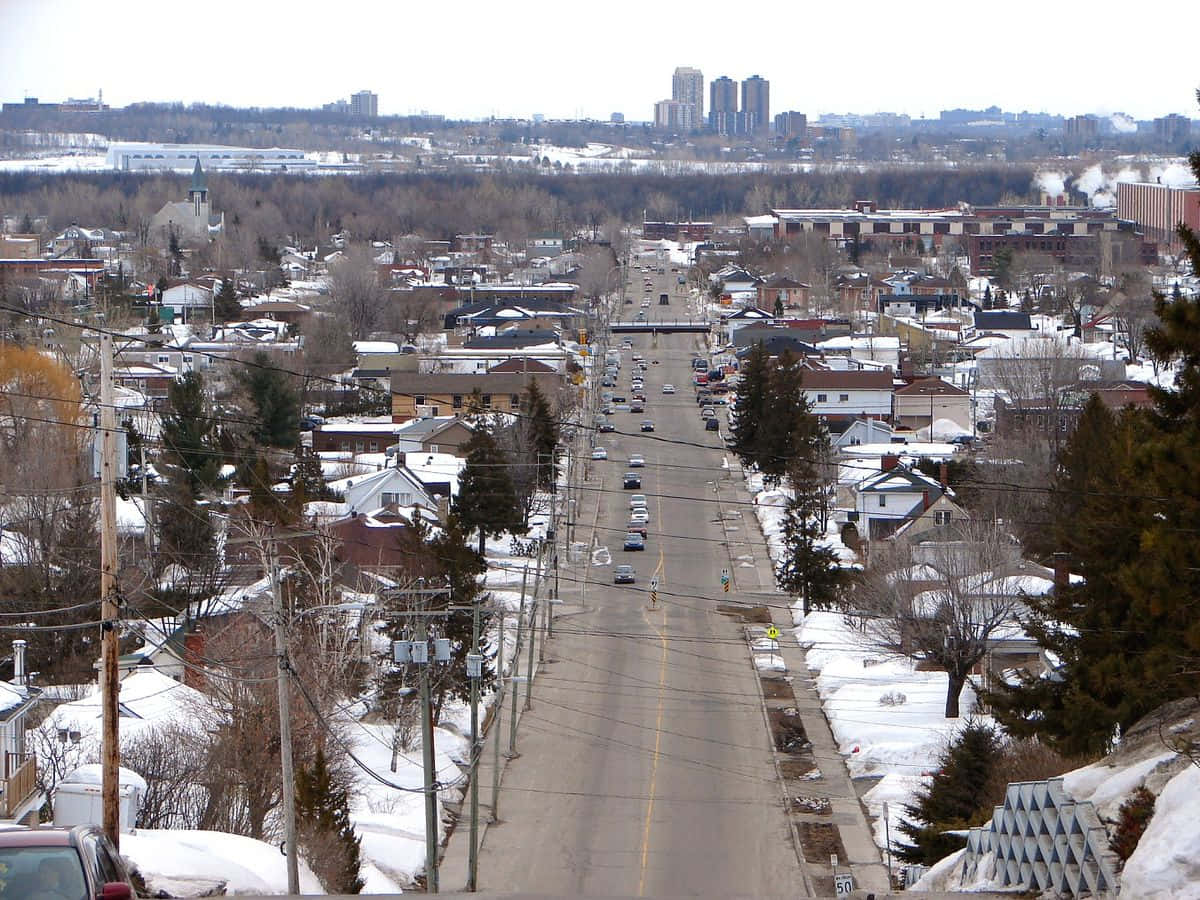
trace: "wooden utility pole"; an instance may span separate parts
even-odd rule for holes
[[[415,643],[422,647],[420,671],[420,685],[425,813],[426,867],[426,893],[438,893],[438,847],[440,840],[437,809],[438,795],[429,672],[428,649],[428,637],[424,617],[418,617]]]
[[[100,475],[101,537],[101,598],[102,664],[101,668],[102,714],[101,762],[102,770],[102,815],[104,831],[115,846],[119,847],[120,830],[119,813],[119,726],[118,633],[119,611],[117,592],[117,571],[116,484],[117,471],[113,376],[113,345],[111,333],[103,332],[101,336],[101,372],[100,427],[101,457]]]
[[[273,607],[273,624],[275,647],[277,659],[277,687],[279,714],[282,789],[281,804],[283,808],[288,885],[288,895],[299,895],[298,852],[295,802],[294,793],[294,769],[290,723],[290,690],[289,679],[290,665],[288,661],[283,606],[275,535],[272,530],[269,540],[269,562]]]
[[[480,635],[480,612],[478,595],[473,602],[472,649],[467,659],[468,676],[470,680],[471,752],[470,765],[470,819],[468,881],[467,890],[473,892],[477,890],[478,832],[479,818],[479,758],[481,746],[479,736],[479,684],[482,673],[482,658],[479,651]]]

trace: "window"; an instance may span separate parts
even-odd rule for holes
[[[355,448],[357,452],[363,452],[365,449],[365,442],[360,440],[355,442]]]
[[[170,357],[167,355],[157,355],[157,362],[161,364],[168,364],[170,361]]]
[[[430,453],[439,453],[440,449],[438,444],[430,444],[428,451]]]
[[[452,397],[452,409],[459,409],[463,408],[463,398],[461,394],[453,394]]]
[[[369,444],[369,448],[370,452],[375,453],[373,452],[378,452],[378,446],[379,446],[377,441],[371,441]]]
[[[510,398],[510,402],[511,408],[515,410],[520,408],[520,394],[512,394]]]
[[[492,404],[492,394],[482,394],[482,403],[484,408],[490,409]]]
[[[878,498],[878,507],[882,508],[886,507],[886,495],[880,494]]]
[[[351,445],[349,441],[341,441],[338,448],[342,451],[351,451]]]
[[[183,355],[183,362],[187,365],[191,365],[193,362],[193,355]]]
[[[827,395],[822,393],[817,395],[817,402],[827,402]]]
[[[942,526],[949,525],[951,520],[951,510],[935,510],[934,520],[936,525]]]
[[[418,406],[426,405],[426,395],[414,395],[414,404]]]
[[[844,393],[839,395],[839,402],[845,403],[849,401],[849,395]]]

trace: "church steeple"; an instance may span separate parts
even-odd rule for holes
[[[202,169],[198,156],[193,170],[191,186],[188,195],[188,200],[191,202],[206,203],[208,190],[206,177]]]

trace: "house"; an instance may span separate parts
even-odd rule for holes
[[[149,232],[165,244],[173,233],[182,241],[207,241],[213,233],[222,231],[224,224],[224,214],[211,211],[206,177],[197,156],[187,201],[166,203],[151,219]]]
[[[808,356],[818,357],[821,352],[812,344],[804,341],[801,335],[793,333],[786,329],[774,327],[746,326],[734,332],[732,342],[736,349],[736,354],[739,360],[744,359],[751,353],[754,346],[761,344],[768,355],[773,358],[779,356],[786,351],[797,357]]]
[[[1057,389],[1074,385],[1085,391],[1103,383],[1123,381],[1126,373],[1124,360],[1111,358],[1112,346],[1079,343],[1066,334],[1045,334],[1035,331],[1032,336],[1009,338],[985,349],[976,354],[979,387],[985,389],[1001,389],[1014,395],[1012,399],[1033,399],[1044,397],[1048,387]]]
[[[969,392],[937,378],[923,378],[894,389],[895,406],[893,423],[898,426],[915,429],[928,427],[937,420],[950,420],[967,432],[972,431],[971,399]]]
[[[803,369],[801,385],[814,413],[824,422],[831,432],[840,432],[857,418],[873,418],[890,422],[893,414],[893,376],[891,370],[829,370]]]
[[[214,296],[212,287],[193,281],[179,281],[171,283],[162,293],[161,306],[165,309],[170,309],[174,317],[179,317],[186,322],[198,310],[204,313],[210,313],[213,307]]]
[[[758,285],[763,282],[762,278],[752,274],[741,268],[727,265],[709,278],[721,285],[721,290],[725,293],[756,292]]]
[[[510,374],[514,373],[525,374],[531,373],[552,374],[558,372],[556,368],[541,361],[527,356],[510,358],[487,369],[487,374]]]
[[[177,377],[177,371],[167,366],[153,363],[132,363],[114,368],[114,381],[123,387],[135,390],[144,396],[160,400],[166,398],[170,387]]]
[[[400,426],[393,422],[390,417],[375,417],[324,422],[312,431],[312,448],[315,452],[370,453],[382,453],[395,442],[395,435]]]
[[[390,386],[393,421],[399,423],[416,418],[446,415],[460,416],[467,413],[472,394],[478,392],[483,412],[519,412],[529,382],[536,382],[544,395],[553,401],[564,383],[561,376],[541,373],[480,374],[392,372]]]
[[[880,444],[889,444],[893,439],[893,429],[889,423],[876,419],[855,419],[842,433],[835,436],[832,441],[833,450],[840,450],[845,447]]]
[[[757,286],[757,305],[761,308],[774,311],[790,307],[799,308],[808,308],[810,295],[810,285],[796,281],[785,276],[779,276]]]
[[[948,490],[935,479],[901,465],[898,456],[888,455],[881,459],[881,471],[867,476],[858,483],[855,490],[855,507],[852,521],[856,521],[860,535],[872,540],[883,538],[893,533],[908,521],[916,518],[926,511]]]
[[[453,416],[441,416],[411,420],[397,426],[394,435],[395,444],[400,454],[414,453],[463,455],[462,447],[471,438],[475,429],[464,420]]]
[[[816,346],[822,354],[844,356],[862,363],[874,364],[878,367],[888,367],[898,372],[900,365],[900,339],[894,336],[876,335],[853,335],[847,334],[827,338],[818,342]]]
[[[751,325],[762,325],[771,323],[774,319],[774,314],[756,306],[749,306],[737,310],[722,317],[722,324],[725,334],[725,344],[734,344],[734,334],[741,328]]]
[[[114,241],[118,238],[114,233],[102,228],[86,228],[73,223],[62,232],[51,239],[49,248],[50,254],[53,258],[70,257],[89,257],[95,255],[93,251],[97,245]]]
[[[474,334],[478,329],[488,326],[503,327],[517,325],[523,328],[536,329],[572,328],[582,327],[585,320],[585,313],[558,300],[537,296],[539,288],[519,288],[513,287],[512,299],[496,300],[484,300],[468,303],[445,313],[443,324],[446,331],[459,330]],[[529,291],[530,296],[519,296],[524,291]]]
[[[331,524],[330,529],[339,543],[336,556],[340,562],[347,563],[362,569],[411,565],[413,558],[411,542],[413,537],[413,522],[396,510],[385,508],[369,513],[354,513]]]
[[[0,748],[3,752],[3,764],[0,770],[0,824],[37,824],[37,813],[46,798],[37,789],[37,760],[32,748],[27,746],[26,733],[31,724],[33,709],[42,691],[29,685],[25,640],[17,639],[12,642],[13,678],[9,681],[0,683]]]
[[[944,493],[917,515],[904,523],[887,539],[894,541],[904,540],[909,542],[939,540],[940,541],[957,539],[962,525],[970,519],[969,514],[951,499],[948,494]]]
[[[383,507],[406,508],[418,505],[426,509],[437,509],[437,504],[432,495],[427,492],[425,486],[413,473],[402,467],[390,466],[375,473],[341,479],[328,483],[331,489],[343,495],[346,508],[351,514],[373,512]]]
[[[541,233],[530,238],[527,244],[527,252],[530,257],[556,257],[564,253],[564,241],[561,235],[550,233]]]
[[[1031,336],[1037,333],[1037,329],[1032,325],[1030,314],[1017,311],[1007,310],[974,310],[974,326],[977,333],[999,334],[1011,338],[1018,338]]]

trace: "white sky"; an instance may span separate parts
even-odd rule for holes
[[[1193,0],[1169,0],[1146,7],[1104,0],[1011,0],[1002,4],[953,0],[793,0],[652,2],[623,0],[512,2],[397,0],[324,2],[249,0],[114,0],[0,0],[0,97],[11,102],[27,93],[47,101],[93,96],[103,88],[105,101],[117,106],[140,100],[221,103],[236,106],[317,106],[364,88],[377,92],[382,115],[429,111],[453,117],[528,116],[605,118],[616,110],[631,120],[650,119],[654,101],[669,96],[671,75],[678,64],[701,68],[707,81],[724,73],[737,80],[756,73],[771,81],[771,113],[793,108],[804,113],[893,111],[936,118],[939,110],[960,107],[1076,113],[1124,111],[1143,119],[1176,112],[1200,119],[1195,96],[1200,70],[1190,46],[1200,28],[1200,5]]]

